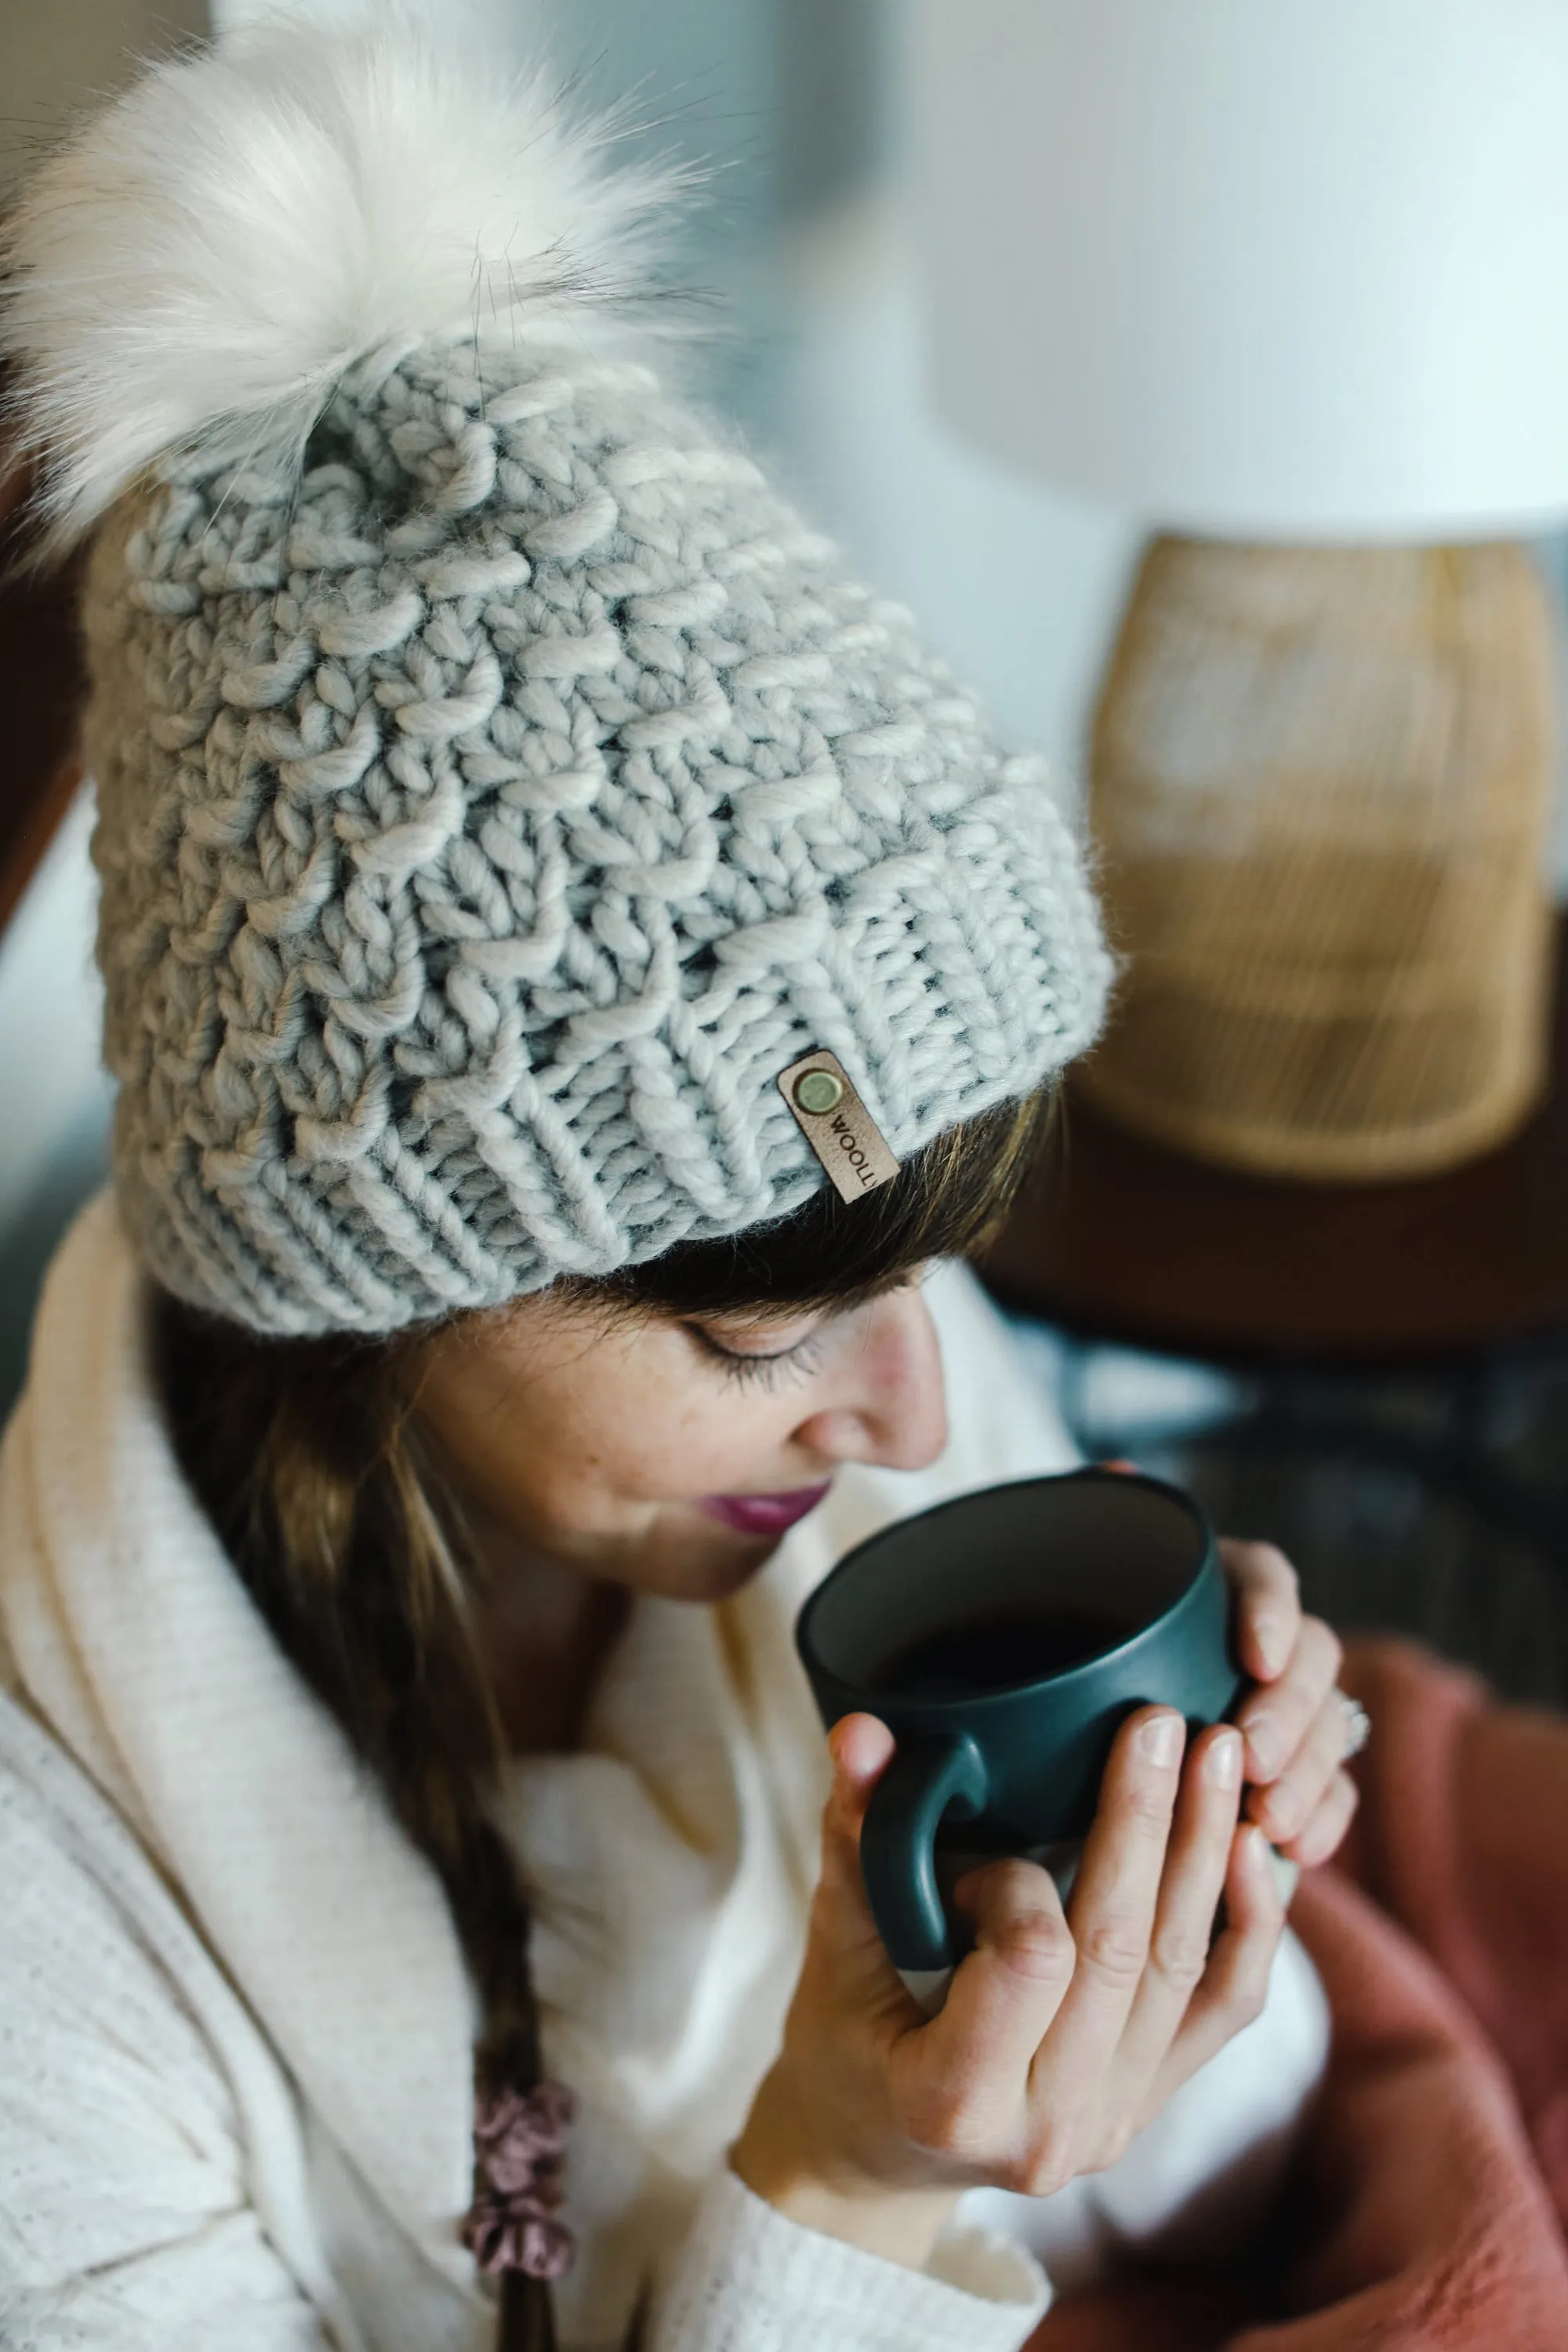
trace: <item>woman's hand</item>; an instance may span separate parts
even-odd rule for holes
[[[1119,1732],[1066,1913],[1048,1874],[1025,1860],[993,1863],[961,1882],[954,1899],[974,1922],[975,1946],[955,1970],[941,2013],[927,2020],[888,1960],[864,1895],[858,1845],[867,1801],[893,1748],[887,1727],[865,1714],[844,1718],[830,1736],[836,1779],[825,1817],[823,1862],[805,1954],[778,2060],[763,2084],[730,2161],[744,2182],[798,2221],[920,2267],[964,2188],[987,2183],[1041,2196],[1115,2160],[1181,2083],[1260,2011],[1283,1918],[1261,1832],[1237,1823],[1244,1757],[1240,1734],[1225,1725],[1203,1732],[1184,1758],[1184,1725],[1170,1708],[1143,1707]],[[1226,1923],[1210,1946],[1222,1892]]]
[[[1226,1540],[1220,1545],[1222,1559],[1237,1592],[1238,1646],[1242,1666],[1259,1687],[1246,1699],[1236,1718],[1246,1738],[1247,1793],[1243,1810],[1282,1853],[1304,1868],[1327,1861],[1340,1844],[1355,1811],[1358,1792],[1344,1769],[1347,1716],[1335,1684],[1343,1654],[1338,1638],[1321,1619],[1301,1613],[1296,1571],[1272,1544]]]

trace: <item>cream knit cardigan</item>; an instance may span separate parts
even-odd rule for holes
[[[85,1213],[49,1275],[28,1386],[0,1453],[0,2339],[10,2352],[489,2352],[494,2307],[457,2234],[470,2189],[474,2002],[442,1895],[331,1720],[279,1654],[176,1471],[147,1381],[141,1282],[107,1197]],[[1006,1335],[966,1277],[944,1275],[931,1288],[948,1367],[953,1436],[942,1462],[916,1476],[850,1470],[745,1593],[713,1610],[642,1598],[601,1679],[583,1753],[516,1765],[503,1811],[537,1895],[536,1963],[550,2068],[580,2094],[567,2210],[581,2252],[556,2300],[564,2347],[617,2352],[645,2300],[649,2352],[1016,2352],[1047,2304],[1045,2274],[1013,2239],[1032,2238],[1059,2273],[1092,2263],[1104,2241],[1156,2229],[1237,2163],[1260,2181],[1322,2059],[1322,2000],[1300,1952],[1287,1948],[1264,2018],[1199,2078],[1115,2170],[1041,2206],[989,2195],[967,2201],[1005,2230],[958,2227],[920,2274],[795,2227],[741,2187],[722,2161],[775,2044],[800,1952],[824,1782],[822,1738],[789,1637],[799,1600],[845,1546],[886,1518],[964,1486],[1065,1464],[1068,1448],[1008,1355]]]

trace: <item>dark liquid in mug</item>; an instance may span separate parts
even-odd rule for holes
[[[1043,1614],[1011,1606],[937,1629],[890,1649],[867,1680],[871,1687],[904,1697],[956,1697],[1018,1685],[1064,1672],[1120,1645],[1138,1628],[1134,1620],[1102,1610],[1066,1607]]]

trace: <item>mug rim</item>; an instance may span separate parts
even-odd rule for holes
[[[1152,1490],[1179,1506],[1193,1525],[1200,1541],[1192,1573],[1158,1614],[1111,1648],[1099,1651],[1073,1666],[969,1692],[921,1695],[913,1702],[922,1713],[942,1714],[1013,1699],[1046,1687],[1068,1685],[1124,1658],[1163,1628],[1192,1598],[1209,1569],[1217,1563],[1217,1538],[1207,1511],[1197,1498],[1171,1480],[1143,1471],[1110,1469],[1089,1463],[1068,1471],[1001,1480],[957,1494],[872,1531],[843,1555],[808,1596],[796,1619],[795,1644],[807,1673],[825,1675],[845,1691],[863,1694],[868,1702],[882,1698],[907,1711],[910,1696],[843,1675],[808,1643],[818,1604],[837,1582],[864,1556],[916,1522],[929,1522],[985,1496],[1021,1487],[1056,1488],[1074,1483],[1111,1485]]]

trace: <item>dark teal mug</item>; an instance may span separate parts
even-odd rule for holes
[[[890,1958],[905,1972],[939,1970],[954,1963],[963,1939],[943,1906],[939,1865],[944,1848],[972,1857],[1032,1853],[1083,1838],[1091,1823],[1110,1747],[1126,1715],[1148,1702],[1177,1707],[1194,1730],[1229,1716],[1245,1685],[1230,1643],[1230,1595],[1211,1526],[1197,1502],[1172,1484],[1139,1475],[1089,1469],[973,1492],[884,1528],[848,1553],[806,1601],[797,1626],[797,1644],[826,1725],[863,1709],[892,1730],[897,1751],[871,1797],[862,1832],[862,1866],[870,1907]]]

